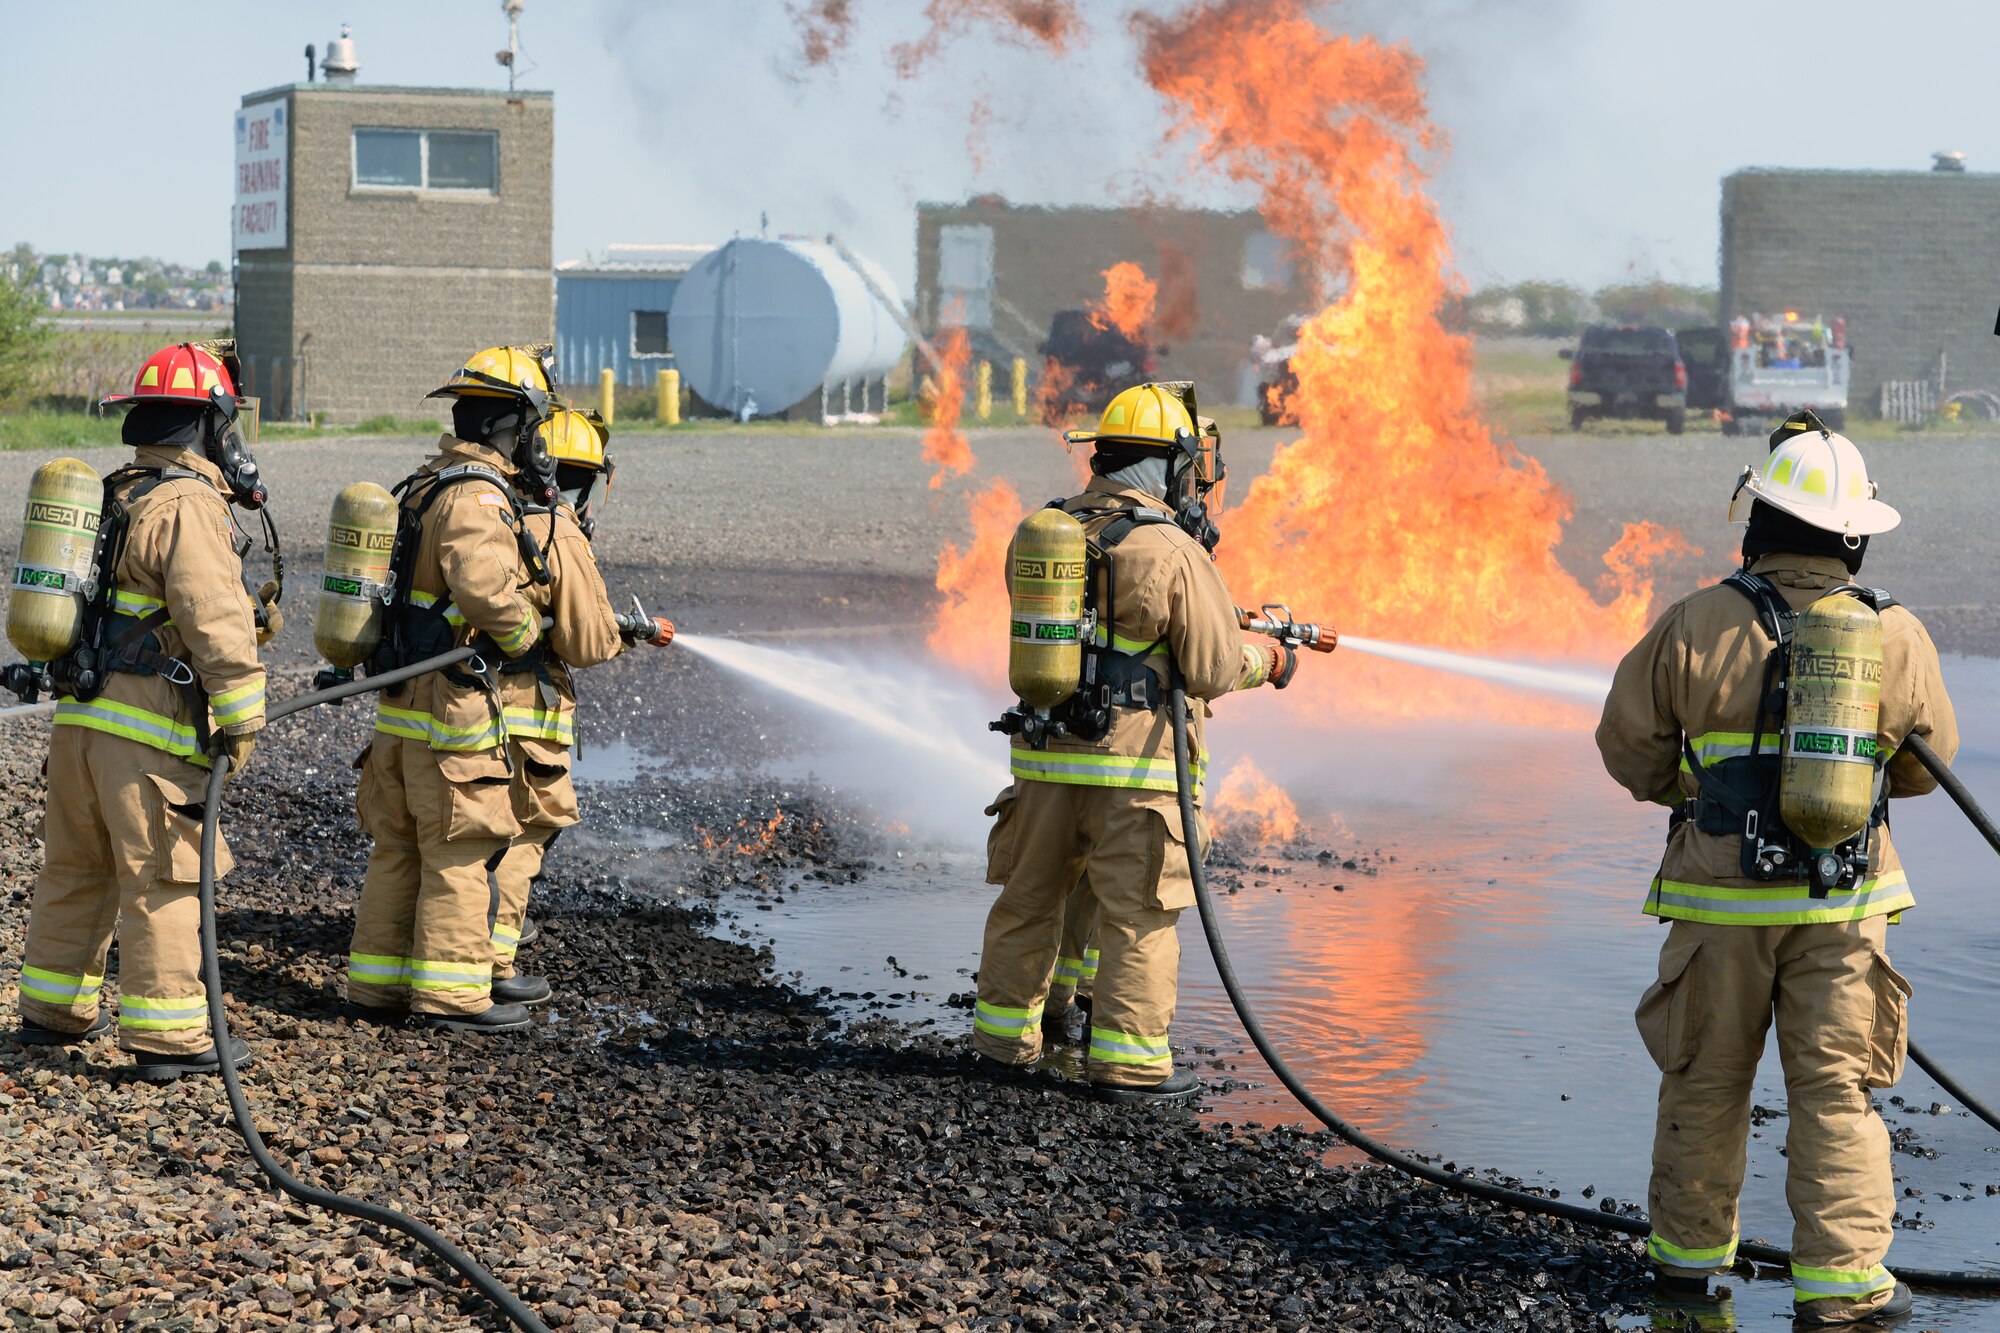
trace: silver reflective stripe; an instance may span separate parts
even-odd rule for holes
[[[1809,896],[1744,898],[1703,896],[1698,894],[1668,891],[1663,885],[1656,898],[1659,904],[1683,909],[1737,915],[1757,915],[1838,911],[1846,915],[1854,910],[1910,896],[1907,883],[1899,878],[1895,883],[1880,885],[1866,894],[1837,895],[1816,899]]]
[[[1895,1278],[1883,1266],[1877,1265],[1868,1270],[1851,1271],[1810,1269],[1794,1266],[1792,1276],[1796,1294],[1808,1299],[1823,1298],[1855,1298],[1865,1296],[1894,1284]]]
[[[205,1017],[208,1011],[205,1000],[177,1003],[144,1000],[138,997],[123,997],[121,1001],[121,1016],[134,1020],[143,1019],[176,1020]],[[123,1010],[131,1010],[130,1015],[122,1014]]]
[[[1091,1050],[1166,1059],[1171,1053],[1170,1043],[1165,1039],[1132,1038],[1128,1040],[1117,1040],[1093,1028],[1091,1044]]]
[[[1057,775],[1132,781],[1156,779],[1163,776],[1173,780],[1173,767],[1171,763],[1140,758],[1121,763],[1099,763],[1065,762],[1054,759],[1029,758],[1016,751],[1014,758],[1014,770],[1025,775]]]

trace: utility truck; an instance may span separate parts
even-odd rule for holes
[[[1823,319],[1786,310],[1783,314],[1739,316],[1729,322],[1727,381],[1721,423],[1724,434],[1758,434],[1801,408],[1812,408],[1831,430],[1843,429],[1848,402],[1850,357],[1843,318]]]

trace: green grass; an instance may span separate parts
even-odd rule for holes
[[[36,410],[19,413],[0,414],[0,451],[30,451],[55,454],[70,450],[120,445],[122,416],[114,415],[101,417],[93,414]]]

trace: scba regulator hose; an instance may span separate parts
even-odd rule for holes
[[[1600,1211],[1521,1191],[1445,1170],[1376,1140],[1331,1110],[1299,1079],[1263,1029],[1233,969],[1222,935],[1198,844],[1188,736],[1189,707],[1183,679],[1176,663],[1172,669],[1169,707],[1174,739],[1176,771],[1187,855],[1203,931],[1225,991],[1253,1045],[1285,1088],[1343,1142],[1396,1171],[1451,1191],[1518,1210],[1563,1220],[1586,1227],[1642,1238],[1651,1232],[1647,1218]],[[1914,1287],[2000,1294],[2000,1272],[1895,1269],[1898,1278]],[[1762,1264],[1789,1267],[1789,1251],[1754,1241],[1738,1244],[1738,1256]],[[1967,794],[1960,802],[1962,808],[1977,809]],[[1962,1100],[1973,1105],[1953,1084],[1946,1087]]]
[[[235,1123],[258,1167],[280,1190],[303,1203],[384,1226],[411,1237],[461,1275],[523,1333],[551,1333],[548,1328],[525,1303],[480,1264],[436,1230],[395,1209],[314,1187],[293,1176],[270,1152],[253,1121],[231,1052],[224,1006],[216,928],[216,857],[220,811],[230,761],[220,754],[214,759],[206,792],[200,845],[201,869],[199,888],[203,976],[211,1029],[221,1074]],[[267,722],[366,692],[373,691],[470,659],[477,651],[469,646],[397,669],[304,694],[271,707]]]

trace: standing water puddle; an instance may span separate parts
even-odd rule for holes
[[[1335,855],[1331,861],[1254,856],[1217,903],[1236,969],[1268,1029],[1305,1080],[1352,1120],[1396,1145],[1505,1173],[1604,1207],[1644,1202],[1658,1077],[1632,1028],[1631,1011],[1653,973],[1663,928],[1637,910],[1659,855],[1665,820],[1609,784],[1585,730],[1389,731],[1343,735],[1335,763],[1234,735],[1286,789]],[[953,850],[914,851],[838,889],[809,881],[740,924],[774,944],[780,969],[831,991],[835,1008],[969,1030],[970,1015],[944,1001],[971,988],[984,916],[996,890],[983,883],[984,855],[962,834]],[[1991,959],[2000,956],[1999,862],[1943,794],[1895,805],[1894,825],[1920,904],[1889,936],[1895,961],[1914,984],[1913,1034],[1975,1092],[2000,1102],[2000,1052],[1984,1039]],[[2000,1134],[1969,1117],[1914,1066],[1880,1101],[1895,1141],[1900,1213],[1891,1266],[2000,1269]],[[1195,912],[1182,916],[1181,1006],[1174,1030],[1176,1051],[1219,1088],[1204,1114],[1231,1122],[1312,1123],[1249,1048],[1208,957]],[[1759,1074],[1742,1235],[1788,1243],[1782,1183],[1786,1096],[1773,1052]],[[1946,667],[1966,737],[1957,769],[1977,794],[2000,808],[2000,662],[1954,658]],[[2000,1311],[1987,1303],[1919,1294],[1917,1328],[1992,1327]],[[1744,1328],[1790,1312],[1786,1283],[1731,1279]]]

